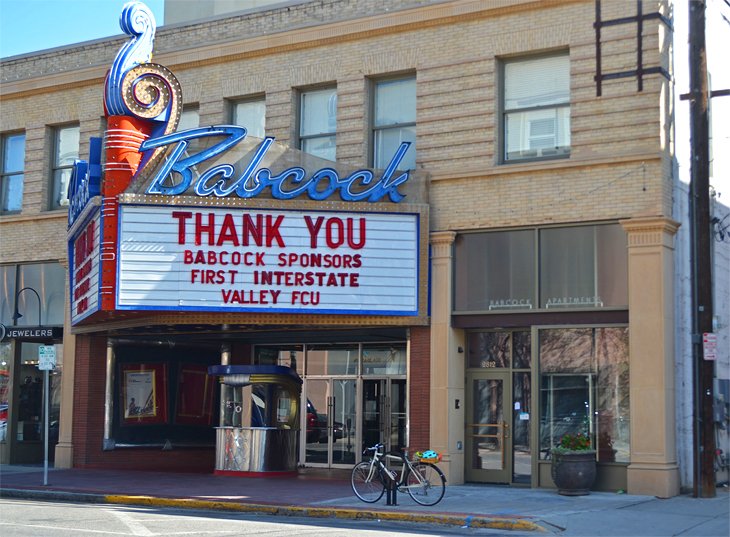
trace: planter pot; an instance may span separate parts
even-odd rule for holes
[[[596,452],[594,450],[568,453],[552,453],[552,466],[551,471],[553,480],[558,489],[558,493],[562,495],[573,496],[585,495],[589,494],[596,477]]]

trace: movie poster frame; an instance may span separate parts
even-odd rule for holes
[[[167,387],[167,365],[163,363],[125,363],[120,366],[120,395],[121,399],[120,414],[122,425],[157,424],[165,424],[168,420]],[[135,386],[139,381],[151,387],[151,391],[145,399],[146,403],[142,410],[147,406],[147,399],[152,403],[152,412],[135,413],[130,410],[132,400],[136,401],[140,393],[147,393],[148,386]],[[138,409],[140,405],[135,405]]]

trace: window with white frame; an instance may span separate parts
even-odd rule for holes
[[[232,103],[232,123],[246,128],[249,136],[261,138],[265,137],[265,115],[266,109],[264,97],[236,101]]]
[[[25,140],[25,134],[21,133],[3,134],[0,140],[0,161],[2,165],[0,172],[0,214],[9,214],[21,212],[22,207],[24,176]]]
[[[414,76],[405,78],[381,80],[374,83],[373,102],[373,166],[378,169],[387,167],[391,159],[402,142],[411,142],[412,144],[399,166],[400,169],[414,169],[416,160],[415,142],[416,138],[416,80]]]
[[[570,156],[570,66],[568,51],[558,54],[505,61],[503,65],[503,158],[504,162],[509,162],[530,159],[539,159]]]
[[[52,167],[52,195],[50,203],[50,209],[57,209],[68,206],[68,189],[69,183],[72,173],[74,161],[79,158],[79,152],[80,130],[78,125],[69,125],[54,128],[54,149]]]
[[[332,161],[336,160],[336,137],[337,97],[336,88],[330,88],[302,91],[300,95],[299,141],[301,150],[312,155]]]

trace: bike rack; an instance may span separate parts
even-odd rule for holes
[[[397,499],[397,483],[394,479],[389,479],[388,487],[386,489],[386,506],[398,506]]]

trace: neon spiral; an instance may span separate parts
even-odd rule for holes
[[[107,111],[110,115],[126,115],[131,111],[125,108],[121,88],[125,76],[128,71],[138,65],[151,61],[156,24],[154,17],[150,9],[144,4],[140,2],[130,2],[125,5],[120,16],[120,26],[124,33],[133,37],[118,52],[107,78],[105,86],[105,103]]]
[[[124,105],[133,116],[144,119],[151,119],[160,121],[164,128],[158,129],[152,135],[161,136],[169,134],[175,131],[178,125],[182,111],[182,91],[179,82],[170,70],[161,65],[149,63],[134,67],[124,77],[121,88]],[[156,149],[138,172],[138,177],[144,177],[155,169],[157,165],[171,149],[167,147],[161,147]]]

